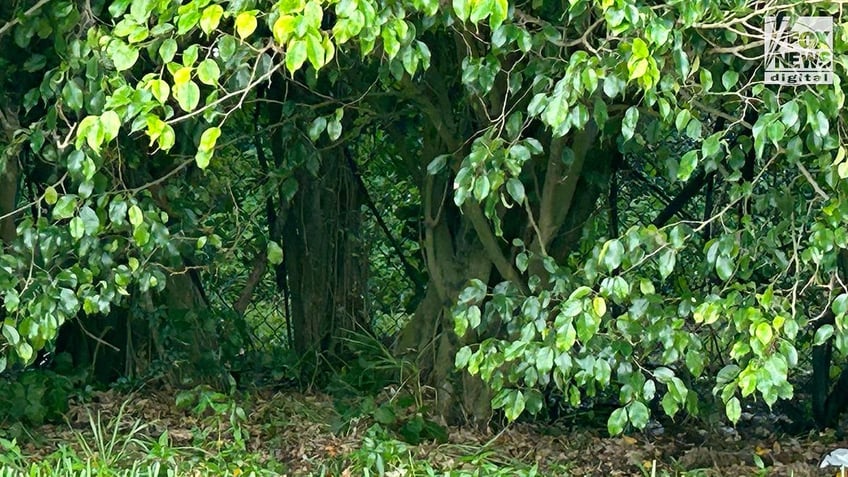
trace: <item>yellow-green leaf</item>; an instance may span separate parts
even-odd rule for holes
[[[286,45],[293,34],[295,29],[295,17],[288,15],[281,15],[275,22],[272,28],[273,35],[276,42],[281,45]]]
[[[601,317],[605,315],[607,308],[606,303],[603,297],[598,296],[593,299],[592,305],[593,303],[593,309],[597,316]]]
[[[58,194],[56,190],[53,186],[49,186],[45,189],[44,196],[45,201],[48,205],[52,205],[56,203],[58,199]]]
[[[107,52],[115,67],[119,71],[124,71],[130,69],[136,62],[139,56],[139,52],[138,49],[131,46],[118,39],[114,39],[109,45]]]
[[[324,34],[322,42],[322,46],[325,52],[325,56],[324,61],[326,65],[331,62],[335,55],[335,48],[333,44],[328,35]]]
[[[100,121],[104,137],[104,141],[108,142],[117,137],[121,125],[120,119],[116,112],[110,110],[105,112],[100,116]]]
[[[218,26],[224,11],[220,5],[211,5],[203,10],[200,20],[200,27],[207,35],[211,34]]]
[[[285,60],[286,66],[291,75],[296,71],[299,70],[307,59],[307,49],[306,42],[302,40],[292,40],[289,44]]]
[[[320,37],[316,34],[310,34],[305,37],[306,42],[307,56],[314,69],[318,70],[325,64],[324,55],[324,51]]]
[[[504,21],[507,18],[509,5],[507,0],[494,0],[494,2],[490,18],[490,25],[493,31],[500,27],[500,26]]]
[[[164,63],[170,63],[175,56],[178,46],[174,39],[169,38],[163,42],[160,46],[158,50],[159,54],[162,59]]]
[[[319,29],[322,22],[323,15],[323,11],[321,7],[319,2],[315,0],[311,0],[305,5],[304,12],[304,19],[309,27],[315,28],[316,30]]]
[[[170,87],[166,81],[159,79],[153,79],[149,84],[151,92],[156,99],[161,103],[166,103],[170,95]]]
[[[212,127],[205,130],[202,134],[200,140],[199,149],[203,151],[211,151],[215,148],[216,140],[220,137],[221,133],[221,129],[218,127]]]
[[[166,124],[159,137],[158,140],[159,147],[164,151],[168,151],[174,146],[175,142],[175,132],[172,126]]]
[[[199,87],[194,81],[188,81],[188,82],[175,85],[173,89],[173,95],[182,109],[187,112],[193,111],[198,105],[200,97],[200,92]]]
[[[191,79],[192,68],[187,66],[180,68],[173,73],[175,87],[188,83]]]
[[[240,38],[244,40],[254,32],[257,26],[257,19],[251,12],[241,12],[236,18],[235,23],[236,31]]]
[[[207,58],[200,63],[197,68],[197,72],[198,80],[203,83],[212,86],[216,85],[219,77],[220,77],[220,69],[215,60],[210,58]]]

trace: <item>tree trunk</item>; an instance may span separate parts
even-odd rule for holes
[[[341,332],[366,327],[364,300],[367,266],[361,244],[358,238],[361,220],[359,206],[358,188],[347,162],[340,157],[324,158],[316,177],[301,169],[297,174],[299,188],[289,207],[283,230],[283,243],[291,301],[290,323],[293,331],[294,349],[300,354],[338,351],[338,338]]]
[[[0,167],[0,244],[9,244],[14,240],[16,233],[15,218],[14,213],[17,203],[17,195],[19,179],[19,170],[17,161],[9,159],[5,163],[5,168]]]
[[[17,206],[18,188],[20,180],[20,169],[15,154],[10,154],[6,151],[0,150],[1,156],[6,155],[5,159],[0,158],[0,252],[2,252],[2,245],[11,243],[16,235],[15,216],[14,212]],[[1,141],[7,144],[13,144],[12,140],[15,131],[19,126],[16,118],[12,112],[0,110],[0,126],[2,133],[8,139]]]
[[[423,189],[424,219],[425,226],[423,247],[430,278],[424,298],[419,304],[412,318],[399,337],[396,350],[401,354],[414,357],[422,373],[422,380],[436,388],[439,415],[449,422],[467,422],[484,427],[491,417],[490,396],[488,389],[479,379],[466,373],[458,374],[454,368],[454,358],[458,349],[465,344],[477,340],[473,332],[465,337],[457,337],[453,331],[453,322],[450,309],[461,291],[472,278],[488,283],[494,264],[479,239],[471,220],[456,210],[451,199],[442,192],[450,185],[445,178],[436,178],[429,176]],[[457,215],[458,221],[448,219],[449,212]]]

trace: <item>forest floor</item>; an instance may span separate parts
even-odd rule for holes
[[[303,394],[286,391],[258,391],[235,400],[207,390],[179,394],[167,391],[144,392],[128,395],[111,391],[92,394],[85,404],[72,404],[66,423],[27,428],[14,449],[8,440],[0,450],[0,465],[25,467],[72,454],[82,461],[94,459],[100,467],[128,468],[125,460],[159,461],[178,470],[177,475],[292,475],[383,475],[394,477],[411,475],[492,476],[572,475],[627,476],[679,475],[708,476],[774,475],[779,476],[840,475],[818,469],[819,460],[831,449],[848,445],[833,434],[812,432],[798,437],[778,433],[771,421],[753,419],[736,429],[717,427],[709,431],[680,423],[674,430],[656,426],[649,430],[611,439],[601,427],[516,423],[496,433],[475,431],[465,428],[448,428],[442,442],[404,443],[397,431],[405,418],[370,401],[357,412],[340,413],[339,401],[322,394]]]

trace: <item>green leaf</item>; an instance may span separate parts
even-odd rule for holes
[[[618,239],[614,239],[606,242],[602,248],[600,254],[599,259],[606,267],[610,273],[619,267],[623,259],[624,253],[624,247]]]
[[[628,67],[629,77],[631,80],[640,78],[644,76],[648,70],[649,64],[648,59],[640,58],[634,61],[628,61]]]
[[[387,55],[390,60],[396,56],[400,49],[400,43],[395,33],[391,29],[384,28],[381,33],[381,37],[383,40],[383,47]]]
[[[216,85],[220,76],[220,68],[214,59],[209,58],[202,61],[197,68],[197,74],[198,80],[202,83],[212,86]]]
[[[225,62],[230,60],[236,52],[237,46],[236,41],[234,37],[230,35],[224,35],[218,40],[218,44],[220,59]]]
[[[198,106],[200,98],[200,90],[198,85],[193,81],[190,80],[184,83],[176,84],[173,88],[173,95],[182,109],[187,112],[192,112]]]
[[[726,91],[730,91],[735,86],[739,78],[739,74],[735,71],[729,70],[724,72],[722,76],[722,84]]]
[[[597,296],[592,301],[594,311],[597,316],[602,317],[604,316],[607,310],[606,302],[603,297]]]
[[[677,178],[681,181],[688,181],[698,164],[698,154],[696,150],[693,150],[688,152],[681,157],[680,165],[677,172]]]
[[[316,29],[320,29],[323,17],[323,10],[319,1],[315,0],[311,0],[304,5],[303,16],[304,20],[309,27]]]
[[[523,183],[519,180],[515,178],[510,178],[506,184],[506,188],[509,194],[513,199],[516,202],[520,204],[524,202],[525,194],[525,189]]]
[[[301,40],[294,40],[289,43],[285,58],[285,63],[289,73],[293,75],[298,70],[299,70],[307,59],[307,46],[305,41]]]
[[[236,17],[235,24],[236,32],[241,39],[244,40],[254,32],[257,26],[257,19],[251,12],[242,12]]]
[[[646,58],[650,55],[646,43],[640,38],[635,38],[633,41],[631,51],[633,57],[638,58]]]
[[[723,134],[722,132],[711,134],[702,144],[701,152],[704,158],[707,158],[719,153],[721,146],[720,140]]]
[[[716,271],[719,278],[724,281],[728,280],[733,274],[734,270],[734,265],[733,261],[730,257],[723,255],[719,255],[716,260]]]
[[[13,346],[17,346],[20,341],[20,336],[16,328],[8,324],[2,324],[2,333],[7,343]]]
[[[658,260],[658,266],[660,274],[663,279],[667,278],[672,272],[675,266],[676,262],[676,252],[672,249],[667,249],[659,255]]]
[[[320,36],[314,34],[310,34],[305,37],[306,45],[307,57],[314,69],[319,70],[325,63],[324,55],[325,55]]]
[[[647,406],[642,401],[635,401],[629,405],[627,411],[631,424],[638,429],[643,429],[647,426],[650,416],[650,412]]]
[[[117,18],[123,15],[127,8],[130,4],[132,0],[113,0],[109,6],[108,10],[110,14],[113,18]]]
[[[94,236],[100,231],[100,221],[96,212],[90,206],[84,206],[80,211],[80,215],[79,217],[83,222],[85,233],[90,236]]]
[[[283,251],[281,247],[277,242],[273,241],[269,241],[267,247],[267,256],[268,262],[274,265],[278,265],[282,264],[283,260]]]
[[[479,202],[482,202],[486,198],[487,198],[491,189],[491,185],[488,177],[484,175],[477,178],[475,182],[473,191],[475,199]]]
[[[158,52],[162,60],[165,64],[172,62],[175,56],[178,47],[177,42],[173,39],[169,38],[162,42],[158,50]]]
[[[427,171],[428,175],[435,175],[439,173],[445,166],[446,162],[451,156],[447,154],[443,154],[438,156],[431,161],[427,167]]]
[[[155,5],[155,0],[133,0],[130,9],[130,16],[138,23],[142,24],[147,22],[151,13]]]
[[[112,61],[117,71],[124,71],[132,68],[138,59],[139,55],[138,49],[129,45],[118,39],[113,39],[110,43],[107,49],[107,53]]]
[[[118,114],[115,112],[110,110],[104,112],[99,119],[104,136],[104,141],[108,142],[116,138],[119,132],[121,123]]]
[[[490,26],[492,30],[497,30],[501,26],[508,15],[508,9],[509,5],[507,0],[494,0],[491,12],[490,19]]]
[[[788,128],[792,128],[798,122],[799,114],[799,108],[797,102],[793,100],[786,103],[782,106],[781,111],[781,122]]]
[[[505,415],[509,421],[513,421],[517,419],[525,409],[525,399],[523,393],[517,390],[511,390],[509,400],[507,405],[505,408]]]
[[[77,240],[81,239],[85,233],[85,228],[82,219],[79,217],[73,217],[69,223],[69,230],[71,237]]]
[[[455,359],[455,366],[458,370],[466,367],[470,358],[472,353],[471,349],[467,346],[463,346],[457,353]]]
[[[710,90],[713,85],[713,81],[711,72],[707,68],[703,68],[699,70],[699,76],[700,82],[705,92]]]
[[[487,289],[485,283],[478,279],[472,279],[459,295],[458,302],[461,304],[468,304],[479,303],[486,297]]]
[[[782,122],[778,120],[773,120],[775,121],[770,122],[766,128],[768,138],[776,144],[784,138],[786,128]]]
[[[56,190],[53,186],[49,186],[45,189],[44,196],[44,200],[48,205],[52,205],[56,203],[58,199],[58,194]]]
[[[62,96],[67,106],[76,111],[80,111],[83,107],[83,102],[84,98],[82,89],[79,86],[76,81],[71,80],[66,83],[62,91]]]
[[[697,119],[692,118],[688,123],[686,129],[686,134],[689,138],[696,139],[694,140],[700,139],[702,132],[702,123]]]
[[[323,133],[327,126],[327,121],[325,117],[319,116],[314,119],[308,128],[307,133],[309,137],[313,142],[317,141],[321,134]]]
[[[639,112],[637,107],[632,106],[628,108],[622,121],[621,129],[622,135],[625,140],[629,140],[633,137],[635,133],[635,129],[638,122],[639,116]]]
[[[817,111],[815,114],[815,118],[816,118],[813,131],[819,136],[823,138],[827,137],[829,130],[829,122],[827,116],[821,111]]]
[[[211,5],[204,9],[201,15],[200,24],[201,29],[205,34],[210,35],[218,26],[221,18],[224,12],[223,8],[219,5]]]
[[[741,417],[741,404],[738,398],[734,396],[726,403],[725,408],[726,414],[728,418],[732,423],[736,424]]]
[[[553,369],[554,359],[554,353],[552,348],[544,346],[537,350],[535,358],[537,369],[540,375],[546,375]]]
[[[461,22],[465,22],[470,18],[472,4],[470,0],[452,0],[452,4],[454,13]]]
[[[175,142],[175,132],[172,126],[166,124],[163,129],[161,133],[158,137],[158,143],[160,148],[164,151],[170,150],[174,146]]]
[[[771,343],[773,336],[773,332],[771,326],[767,323],[763,322],[758,325],[755,330],[755,336],[765,347]]]
[[[52,211],[52,218],[61,220],[70,218],[74,216],[77,204],[77,198],[72,195],[63,195],[58,200]]]
[[[210,127],[203,132],[201,136],[199,145],[199,149],[205,151],[210,151],[214,150],[217,140],[221,134],[221,129],[218,127]]]
[[[170,95],[170,87],[166,81],[159,79],[153,79],[149,84],[151,92],[156,99],[161,103],[166,103]]]
[[[822,345],[828,341],[834,334],[834,326],[830,324],[826,324],[819,327],[816,331],[814,337],[813,345],[818,346]]]
[[[18,344],[16,351],[20,358],[26,363],[30,361],[33,355],[33,347],[28,343],[23,341]]]
[[[677,114],[675,120],[675,126],[678,132],[682,132],[683,130],[688,124],[692,117],[691,113],[685,109],[681,109]]]
[[[340,121],[336,120],[328,121],[327,127],[327,131],[328,137],[332,142],[338,140],[341,135],[343,129]]]
[[[143,214],[141,210],[137,205],[134,205],[129,208],[128,215],[130,223],[135,227],[137,227],[142,224],[143,220]]]
[[[611,73],[603,79],[603,85],[604,93],[611,99],[615,97],[624,91],[627,82]]]
[[[209,165],[213,156],[213,151],[209,150],[203,150],[199,149],[195,155],[195,161],[197,165],[200,169],[206,169]]]
[[[473,7],[469,18],[472,23],[478,23],[482,20],[487,17],[492,13],[494,6],[494,0],[476,0],[472,2]]]
[[[621,434],[623,432],[628,420],[627,412],[625,408],[616,408],[611,414],[608,419],[607,425],[609,434],[613,436]]]

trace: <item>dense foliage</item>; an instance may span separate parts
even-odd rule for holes
[[[437,390],[442,416],[486,421],[500,407],[509,419],[541,410],[551,389],[574,407],[596,398],[613,398],[618,406],[608,419],[610,433],[646,426],[654,403],[668,416],[697,412],[715,395],[731,421],[739,420],[744,399],[761,399],[768,405],[794,397],[798,383],[813,379],[812,411],[820,425],[832,424],[844,406],[848,259],[844,93],[848,36],[840,2],[792,2],[573,0],[567,2],[326,0],[90,0],[15,0],[0,7],[0,122],[3,126],[0,186],[0,294],[3,304],[0,368],[30,364],[71,320],[92,355],[125,352],[113,373],[138,372],[145,358],[170,354],[178,379],[248,345],[244,316],[262,277],[273,272],[275,291],[286,296],[287,344],[301,354],[340,353],[345,332],[372,327],[370,253],[391,250],[396,279],[377,273],[378,283],[407,283],[399,309],[411,315],[395,346]],[[774,87],[762,83],[763,16],[777,14],[834,16],[834,85]],[[209,278],[235,268],[244,271],[226,313],[210,313]],[[393,215],[377,225],[389,238],[379,247],[361,238],[366,214]]]

